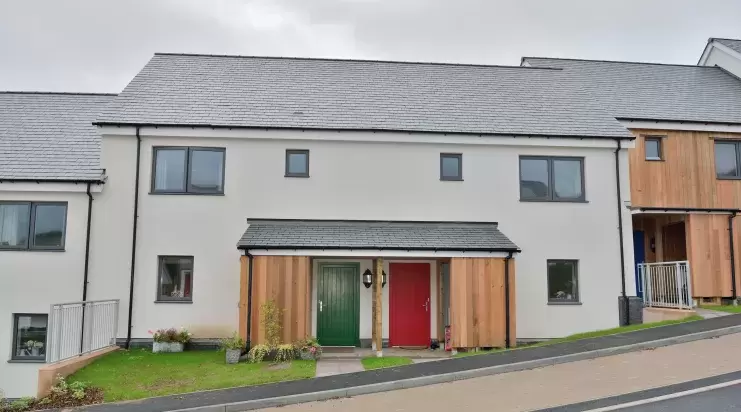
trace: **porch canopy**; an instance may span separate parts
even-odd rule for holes
[[[251,343],[263,343],[265,338],[259,315],[261,304],[272,299],[283,311],[283,340],[289,342],[309,336],[312,330],[312,259],[320,257],[347,259],[373,259],[372,304],[372,346],[381,356],[382,338],[382,276],[384,259],[421,259],[438,261],[438,276],[440,264],[449,263],[450,341],[455,348],[510,346],[514,338],[514,261],[511,256],[521,250],[499,230],[496,222],[373,221],[350,220],[249,219],[247,228],[236,247],[243,251],[240,289],[240,334]]]

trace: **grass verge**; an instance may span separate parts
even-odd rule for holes
[[[412,363],[412,359],[405,357],[366,357],[362,358],[361,362],[365,370],[370,370],[384,368],[407,365]]]
[[[741,305],[737,306],[727,305],[718,305],[716,306],[699,306],[703,309],[718,311],[730,313],[741,313]]]
[[[234,365],[225,364],[224,353],[215,351],[188,351],[181,353],[153,353],[147,350],[135,350],[114,352],[99,359],[69,377],[69,381],[84,381],[103,390],[105,402],[128,400],[206,390],[255,385],[284,381],[311,378],[315,376],[315,361],[293,360],[287,367],[271,367],[269,363],[252,364],[247,362]]]

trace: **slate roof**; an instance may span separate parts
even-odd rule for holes
[[[63,180],[98,181],[102,179],[102,172],[100,164],[100,138],[97,130],[92,124],[99,110],[113,99],[113,95],[56,93],[16,92],[0,92],[0,180]]]
[[[711,38],[711,41],[716,41],[721,44],[732,49],[733,50],[739,53],[741,53],[741,40],[735,39],[712,38]]]
[[[249,226],[236,246],[241,249],[375,249],[418,250],[475,251],[518,251],[518,247],[498,230],[497,222],[421,222],[365,221],[301,220],[266,220],[256,219],[248,221]]]
[[[534,66],[560,68],[573,83],[580,84],[583,89],[592,95],[614,116],[619,119],[640,119],[730,123],[741,123],[741,80],[718,67],[585,60],[525,57],[522,60]]]
[[[519,67],[351,60],[170,54],[156,54],[96,121],[100,124],[153,124],[160,125],[396,131],[449,133],[594,137],[631,137],[629,132],[579,90],[566,84],[562,71]]]

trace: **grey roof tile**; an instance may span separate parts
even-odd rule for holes
[[[339,248],[348,249],[400,249],[404,250],[513,251],[518,250],[517,246],[498,230],[498,224],[491,222],[410,222],[376,221],[288,220],[256,220],[248,220],[249,226],[237,244],[238,248],[247,249],[268,249],[272,248],[307,249]]]
[[[741,53],[741,40],[735,39],[734,39],[733,39],[711,38],[711,40],[717,41],[719,43],[739,53]]]
[[[591,104],[590,96],[564,82],[563,71],[515,67],[346,60],[166,54],[156,54],[106,110],[96,120],[101,123],[127,123],[245,127],[364,130],[385,130],[424,132],[595,137],[629,137],[628,131],[597,105]]]
[[[20,92],[0,92],[0,180],[76,180],[93,181],[102,179],[102,172],[100,164],[100,137],[92,122],[100,109],[113,99],[113,95],[89,94]]]
[[[583,91],[592,94],[615,118],[669,120],[701,122],[741,123],[741,80],[718,67],[585,60],[526,57],[522,59],[533,66],[561,68],[573,84],[579,84]]]

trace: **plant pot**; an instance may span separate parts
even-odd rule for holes
[[[174,352],[183,352],[184,344],[179,342],[154,342],[152,349],[153,353]]]
[[[319,360],[321,356],[321,352],[317,351],[313,353],[309,351],[300,351],[300,359],[303,360]]]
[[[226,357],[226,363],[229,364],[237,364],[239,361],[241,353],[241,349],[227,349],[225,359]]]

